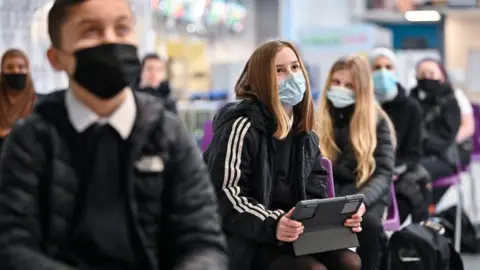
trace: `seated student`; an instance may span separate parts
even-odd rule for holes
[[[312,131],[314,123],[314,110],[309,84],[303,64],[292,44],[284,41],[270,41],[257,48],[248,61],[236,85],[235,91],[241,102],[228,104],[218,112],[214,119],[214,134],[212,143],[204,154],[213,181],[217,191],[223,223],[229,246],[232,270],[260,269],[267,270],[360,269],[360,260],[356,254],[348,250],[339,250],[311,256],[295,257],[290,243],[295,241],[303,230],[302,224],[291,219],[294,205],[301,200],[327,197],[327,173],[321,165],[321,155],[316,134]],[[363,204],[358,213],[346,221],[345,226],[350,226],[355,233],[361,231],[360,223],[363,210]]]
[[[21,51],[17,49],[10,49],[3,54],[0,65],[1,70],[0,79],[0,151],[7,136],[10,132],[13,125],[17,120],[26,117],[31,113],[35,99],[35,91],[31,77],[28,57]]]
[[[171,95],[171,90],[169,82],[166,79],[166,72],[165,61],[161,59],[159,55],[155,54],[147,54],[142,61],[142,70],[140,80],[136,90],[148,93],[162,100],[165,107],[169,112],[177,113],[176,105],[176,101]]]
[[[397,142],[395,170],[396,179],[395,186],[401,221],[403,222],[409,214],[412,214],[412,218],[414,222],[424,220],[428,215],[428,206],[431,183],[418,172],[418,164],[421,153],[421,110],[420,106],[416,100],[406,95],[406,90],[399,84],[395,74],[396,64],[396,57],[394,52],[386,48],[375,48],[370,55],[370,61],[374,86],[375,97],[394,124]]]
[[[161,102],[148,95],[133,92],[128,86],[140,71],[133,15],[127,0],[56,0],[48,14],[49,30],[52,46],[48,51],[48,59],[53,67],[68,74],[70,89],[52,93],[38,104],[31,115],[14,127],[6,142],[0,162],[0,268],[9,270],[66,269],[113,270],[147,270],[176,269],[227,270],[226,247],[219,220],[215,194],[197,146],[179,119],[163,109]]]
[[[358,193],[364,194],[365,198],[366,211],[362,224],[363,231],[359,233],[360,248],[356,249],[362,261],[362,270],[374,270],[379,266],[382,244],[383,232],[382,219],[390,201],[390,186],[393,180],[393,174],[395,162],[394,138],[395,134],[391,121],[375,100],[370,68],[367,60],[360,56],[343,57],[335,62],[331,68],[325,88],[322,92],[318,114],[319,121],[317,126],[320,142],[320,148],[326,157],[333,161],[333,167],[336,193],[340,196]]]
[[[417,100],[421,105],[423,111],[422,116],[423,129],[422,134],[422,156],[419,164],[425,169],[432,181],[455,173],[457,159],[458,161],[456,138],[461,122],[461,115],[459,106],[452,87],[448,80],[448,77],[443,66],[435,60],[431,59],[424,59],[417,64],[416,73],[418,84],[411,90],[411,96]],[[434,203],[438,201],[447,189],[434,189],[433,197]]]

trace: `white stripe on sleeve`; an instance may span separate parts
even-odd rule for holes
[[[260,204],[255,205],[249,202],[246,197],[239,196],[241,190],[238,184],[241,177],[241,169],[240,169],[242,158],[242,151],[245,137],[252,123],[245,117],[241,117],[234,121],[228,140],[225,164],[224,181],[222,185],[223,191],[235,210],[241,213],[245,212],[253,215],[263,220],[270,217],[270,218],[277,219],[286,212],[279,210],[272,211],[270,210],[266,210],[264,206]]]

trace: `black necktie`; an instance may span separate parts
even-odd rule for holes
[[[124,261],[133,262],[133,256],[127,219],[127,200],[126,183],[124,183],[124,169],[126,165],[122,163],[122,157],[126,157],[121,148],[125,143],[120,136],[117,131],[107,124],[98,127],[94,129],[94,140],[91,145],[91,152],[93,157],[90,184],[88,185],[85,209],[85,225],[90,229],[90,233],[101,254]]]

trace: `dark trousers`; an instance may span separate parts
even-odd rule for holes
[[[382,222],[382,218],[388,205],[380,199],[379,201],[368,207],[367,206],[367,211],[363,217],[362,226],[362,232],[358,233],[358,238],[360,246],[357,250],[357,254],[361,257],[361,270],[374,270],[378,268],[380,263],[381,255],[385,242],[385,236]],[[358,193],[358,190],[354,184],[340,185],[336,185],[337,196],[344,196]]]
[[[400,175],[395,182],[395,189],[397,200],[400,219],[402,224],[410,213],[412,216],[412,221],[416,223],[424,220],[429,217],[428,208],[432,201],[432,194],[431,181],[429,173],[426,169],[421,166],[411,166],[407,171]]]
[[[420,160],[420,164],[429,174],[433,183],[437,179],[453,175],[456,171],[455,166],[444,160],[438,158],[434,156],[428,156],[430,157],[425,157]],[[437,188],[433,189],[433,203],[438,203],[438,202],[448,189],[448,188]]]
[[[361,270],[376,270],[379,266],[382,252],[384,247],[385,241],[384,228],[383,230],[382,218],[387,205],[381,202],[368,207],[362,222],[362,231],[358,235],[360,247],[356,250],[361,259],[362,265]]]
[[[267,246],[260,246],[256,252],[252,264],[252,269],[257,270],[361,270],[361,262],[359,257],[356,253],[349,250],[339,250],[321,253],[308,256],[302,256],[296,257],[290,244],[285,244],[285,247]]]

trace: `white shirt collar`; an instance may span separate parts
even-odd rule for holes
[[[67,91],[65,101],[69,119],[76,131],[80,133],[84,131],[93,124],[98,123],[103,124],[108,123],[116,130],[123,139],[127,139],[132,131],[135,122],[137,110],[135,100],[131,89],[128,89],[126,98],[122,104],[108,117],[99,117],[98,115],[76,98],[70,90]]]

